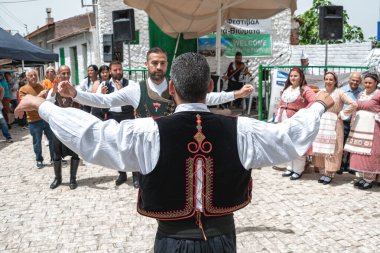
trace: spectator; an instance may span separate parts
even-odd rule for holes
[[[335,73],[331,72],[326,72],[324,76],[325,88],[321,91],[326,91],[330,94],[334,101],[334,106],[329,109],[322,115],[320,128],[317,136],[312,144],[313,152],[313,158],[314,166],[319,168],[321,176],[317,182],[322,183],[325,185],[331,183],[334,177],[336,172],[340,169],[343,151],[343,123],[342,118],[352,115],[351,114],[358,104],[345,92],[338,88],[338,79]],[[343,110],[343,104],[348,104],[347,108]]]
[[[44,167],[43,161],[44,159],[42,155],[42,144],[41,146],[42,136],[43,132],[45,132],[47,136],[50,143],[52,143],[52,133],[48,123],[41,119],[37,111],[28,111],[27,114],[27,120],[29,124],[29,129],[33,139],[33,149],[35,153],[36,157],[37,164],[37,168],[40,169]],[[38,83],[38,78],[37,71],[32,69],[27,72],[26,75],[27,80],[27,84],[21,87],[19,92],[21,100],[28,94],[35,96],[38,96],[44,89],[42,85]],[[54,154],[53,145],[49,145],[50,157],[50,161],[53,161]]]

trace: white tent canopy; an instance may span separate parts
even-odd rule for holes
[[[296,9],[296,0],[124,0],[124,3],[131,7],[144,10],[161,29],[164,32],[170,36],[175,37],[182,33],[185,38],[196,38],[212,32],[216,32],[216,47],[217,75],[220,76],[220,63],[221,35],[220,28],[223,21],[230,18],[239,19],[263,19],[268,18],[286,9],[290,8],[293,14]],[[218,81],[218,91],[221,89]]]

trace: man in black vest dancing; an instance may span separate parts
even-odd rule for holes
[[[210,69],[205,58],[197,53],[186,53],[175,59],[171,71],[172,79],[169,83],[169,92],[177,104],[175,113],[167,117],[155,118],[145,118],[123,121],[119,124],[114,121],[102,121],[91,115],[76,109],[65,109],[54,106],[38,97],[26,96],[16,110],[16,115],[22,116],[24,110],[37,110],[43,119],[48,121],[54,133],[82,157],[92,163],[118,170],[126,170],[133,167],[142,174],[137,209],[140,214],[157,219],[158,223],[155,245],[155,253],[188,252],[236,252],[236,236],[233,212],[250,204],[252,187],[251,168],[277,164],[291,160],[306,152],[318,132],[321,115],[334,103],[331,97],[325,92],[320,92],[311,108],[299,110],[291,119],[278,124],[272,124],[245,117],[228,117],[210,113],[206,105],[206,93],[213,90],[213,83],[210,79]],[[68,85],[60,85],[59,92],[66,93],[70,89]],[[69,133],[73,133],[72,138],[65,138]],[[66,120],[71,123],[65,125]]]
[[[119,108],[129,108],[125,112],[130,112],[134,107],[137,119],[138,118],[164,116],[172,114],[175,108],[175,104],[170,95],[168,89],[168,83],[165,77],[168,65],[167,56],[166,52],[162,48],[156,47],[149,50],[147,53],[145,65],[148,70],[149,77],[145,80],[140,81],[139,83],[129,80],[128,85],[122,85],[127,80],[122,78],[122,67],[120,63],[116,65],[110,64],[111,75],[112,75],[111,83],[115,87],[110,89],[114,92],[106,92],[109,94],[100,94],[77,91],[71,87],[66,95],[70,97],[76,97],[73,99],[83,105],[87,105],[99,108],[108,108],[112,107]],[[216,105],[232,101],[236,99],[248,96],[251,93],[252,85],[246,85],[238,90],[229,92],[211,93],[207,95],[206,100],[207,105]],[[116,185],[120,185],[126,181],[127,177],[125,172],[120,172],[119,176],[116,181]],[[133,172],[133,184],[136,189],[139,185],[139,172]],[[122,119],[128,119],[121,117],[114,118],[115,120]],[[131,118],[131,113],[126,117]],[[116,81],[124,79],[122,82]]]

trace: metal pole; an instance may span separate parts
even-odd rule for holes
[[[177,40],[175,49],[173,57],[173,62],[175,58],[177,53],[179,42],[181,33],[179,33],[177,37]]]
[[[328,58],[328,40],[326,40],[325,49],[325,74],[327,72],[327,68]]]
[[[130,41],[128,41],[128,66],[130,70],[131,68],[131,58],[130,45]]]
[[[218,0],[218,13],[217,18],[216,43],[216,55],[217,67],[216,74],[218,77],[217,87],[217,91],[220,92],[220,72],[221,58],[220,60],[221,52],[221,21],[222,17],[221,13],[222,11],[222,7],[220,3],[220,0]]]
[[[262,116],[263,111],[262,104],[263,103],[262,90],[263,72],[263,68],[261,64],[259,66],[259,79],[258,96],[258,119],[261,120],[263,119],[263,114]]]

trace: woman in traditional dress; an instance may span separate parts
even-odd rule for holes
[[[334,72],[326,72],[324,78],[325,88],[323,89],[329,93],[335,102],[334,106],[324,113],[321,119],[320,128],[317,136],[312,145],[313,149],[313,159],[314,167],[318,168],[321,175],[318,182],[325,185],[331,182],[336,172],[340,169],[343,150],[343,123],[342,118],[349,117],[357,106],[356,102],[345,92],[338,88],[338,78]],[[342,110],[344,103],[348,105],[346,109]]]
[[[351,153],[350,162],[350,169],[361,172],[363,177],[353,185],[361,189],[367,189],[372,188],[373,183],[380,172],[380,123],[374,119],[380,111],[380,101],[379,96],[380,92],[377,88],[377,84],[379,83],[379,78],[376,73],[367,73],[364,78],[364,82],[365,90],[359,94],[357,111],[355,112],[351,121],[351,130],[344,149]],[[370,101],[373,97],[378,104],[366,103],[364,101]]]
[[[309,107],[315,100],[316,96],[310,87],[308,87],[303,71],[299,68],[294,68],[290,70],[288,78],[285,83],[283,91],[281,95],[281,100],[278,108],[276,112],[275,122],[278,123],[293,116],[297,111],[303,108]],[[306,159],[305,155],[287,163],[286,166],[286,171],[281,175],[285,177],[290,177],[291,180],[296,180],[300,178],[304,170]]]

